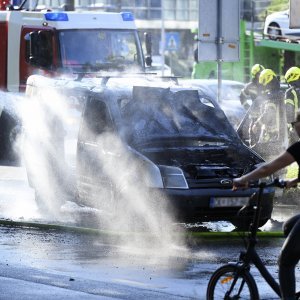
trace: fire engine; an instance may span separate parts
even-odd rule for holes
[[[126,71],[131,70],[145,71],[145,60],[133,16],[130,12],[115,13],[103,12],[55,11],[48,10],[42,11],[30,11],[6,5],[5,0],[0,3],[0,90],[7,92],[20,93],[25,91],[27,78],[31,75],[36,74],[52,77],[68,74],[72,76],[78,76],[82,73],[87,74],[102,71],[110,72],[115,71],[122,72],[126,66]],[[15,109],[8,108],[3,99],[7,93],[2,93],[0,99],[0,159],[13,158],[14,154],[13,142],[19,127],[19,119]],[[146,48],[150,55],[146,60],[146,64],[151,64],[150,39],[146,34]]]

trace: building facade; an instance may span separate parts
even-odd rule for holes
[[[175,75],[186,76],[190,73],[194,62],[194,51],[196,47],[196,43],[198,23],[198,12],[199,0],[40,0],[39,5],[43,4],[46,7],[60,7],[68,1],[72,1],[76,10],[126,11],[130,11],[134,14],[137,26],[140,31],[140,36],[143,41],[145,31],[152,34],[152,54],[156,56],[164,55],[166,63],[172,66]],[[259,31],[266,14],[266,9],[272,0],[240,0],[241,18],[249,22],[249,29],[255,22],[255,26]],[[226,0],[223,0],[222,5],[226,4]]]

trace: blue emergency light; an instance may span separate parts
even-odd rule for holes
[[[134,17],[132,13],[130,12],[121,12],[121,14],[123,21],[134,21]]]
[[[50,13],[45,13],[45,19],[48,21],[69,21],[68,16],[66,13],[60,12],[48,12]]]

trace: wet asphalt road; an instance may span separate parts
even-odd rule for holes
[[[81,234],[77,232],[70,232],[32,228],[0,226],[0,253],[1,257],[0,268],[0,281],[1,299],[171,299],[205,299],[205,292],[210,275],[218,267],[223,264],[237,259],[239,251],[243,248],[241,238],[215,240],[204,238],[180,244],[156,244],[146,238],[139,238],[132,236],[128,236],[124,239],[112,241],[109,237],[96,234]],[[259,244],[259,252],[263,260],[273,274],[277,275],[276,261],[283,239],[262,239]],[[262,299],[277,299],[274,293],[262,280],[255,269],[252,269],[261,292]]]
[[[75,233],[52,230],[44,230],[33,228],[22,228],[6,226],[1,226],[0,231],[1,240],[0,245],[1,262],[0,267],[0,288],[2,292],[0,299],[100,299],[112,298],[121,299],[204,299],[209,276],[219,265],[236,259],[242,246],[240,239],[232,239],[229,245],[228,240],[212,240],[208,239],[198,240],[194,245],[186,244],[163,245],[147,244],[146,238],[128,237],[127,241],[117,241],[111,242],[109,238],[100,235]],[[263,240],[260,245],[260,252],[265,261],[276,272],[276,258],[282,241],[277,239],[270,241]]]
[[[83,233],[76,231],[2,225],[0,229],[0,288],[1,294],[0,299],[57,299],[205,299],[205,292],[209,277],[214,270],[223,263],[237,260],[239,251],[244,247],[241,237],[228,240],[220,239],[194,239],[187,241],[179,238],[166,241],[144,235],[125,235],[112,238],[110,234],[102,234],[87,231]],[[76,225],[76,218],[71,218],[75,208],[70,204],[64,208],[63,219],[41,215],[33,199],[33,191],[28,187],[24,170],[19,168],[2,168],[0,170],[0,218],[26,222]],[[270,267],[273,275],[277,276],[277,259],[283,239],[261,239],[259,245],[259,251],[266,265]],[[264,228],[277,231],[280,227],[283,220],[290,215],[291,211],[295,211],[295,207],[289,207],[285,206],[277,206],[274,215],[274,221],[267,224]],[[259,286],[260,292],[263,299],[277,299],[274,293],[266,285],[254,269],[254,274]],[[232,231],[231,224],[219,222],[205,225],[211,228]]]

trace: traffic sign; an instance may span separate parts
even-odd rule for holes
[[[199,18],[198,41],[198,61],[238,61],[239,59],[240,11],[239,0],[199,0]]]
[[[179,49],[180,43],[180,37],[179,32],[169,32],[165,34],[165,50],[172,51],[177,51]]]
[[[300,28],[300,0],[290,0],[290,7],[289,9],[290,13],[289,28]]]

